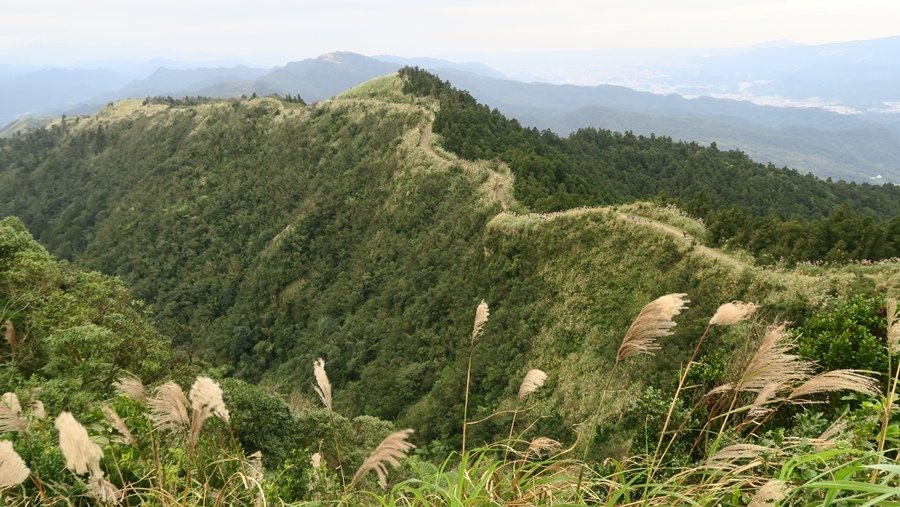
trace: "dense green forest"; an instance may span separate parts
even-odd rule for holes
[[[750,250],[763,262],[823,260],[875,260],[900,256],[900,187],[893,185],[878,186],[826,181],[788,169],[755,163],[742,153],[671,140],[665,137],[646,137],[593,129],[581,129],[564,139],[551,132],[525,128],[485,105],[478,104],[467,92],[459,90],[420,69],[406,68],[400,71],[406,80],[405,91],[438,99],[441,105],[433,129],[442,136],[444,147],[466,159],[500,159],[509,165],[516,177],[516,197],[534,211],[553,211],[586,205],[604,205],[651,199],[674,203],[705,221],[712,232],[708,239],[712,245],[730,244]]]

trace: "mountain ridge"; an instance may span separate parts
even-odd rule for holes
[[[159,328],[189,350],[231,365],[234,375],[277,385],[286,393],[307,387],[309,364],[318,356],[326,358],[341,413],[385,416],[419,428],[424,438],[454,439],[458,429],[451,415],[461,410],[463,342],[471,330],[470,314],[481,297],[491,302],[491,319],[477,351],[473,414],[481,418],[509,400],[522,371],[533,366],[560,373],[537,402],[535,413],[549,416],[538,425],[545,435],[571,438],[566,427],[589,414],[598,394],[591,387],[635,311],[663,292],[688,291],[696,303],[689,316],[708,315],[723,301],[741,299],[764,301],[770,311],[800,318],[832,297],[897,282],[895,265],[852,266],[823,273],[762,269],[700,254],[685,239],[629,218],[667,212],[653,207],[575,209],[560,213],[533,214],[513,195],[520,182],[497,160],[466,160],[440,147],[447,141],[429,131],[439,107],[434,98],[403,94],[401,77],[393,75],[370,82],[311,107],[270,98],[192,103],[128,100],[76,124],[72,120],[13,142],[56,145],[56,149],[33,165],[0,165],[0,175],[35,206],[5,206],[0,213],[19,213],[40,239],[81,265],[124,277],[155,312]],[[670,355],[648,361],[646,378],[629,377],[629,392],[637,396],[645,385],[661,385],[689,351],[693,324],[672,337]],[[478,438],[506,431],[490,423],[472,430]],[[38,186],[39,177],[54,185]]]

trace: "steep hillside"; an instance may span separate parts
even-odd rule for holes
[[[111,393],[113,381],[127,373],[140,376],[151,383],[165,376],[177,376],[184,363],[175,360],[168,340],[162,337],[146,317],[144,309],[131,300],[128,289],[118,280],[98,273],[79,270],[54,258],[41,246],[33,240],[21,222],[14,218],[0,219],[0,318],[5,338],[0,344],[0,383],[3,391],[38,392],[50,414],[64,410],[81,411],[88,400]]]
[[[444,146],[464,159],[495,158],[511,164],[517,180],[516,195],[531,209],[551,211],[582,205],[613,204],[651,198],[680,205],[709,223],[709,242],[714,245],[730,244],[750,249],[765,262],[819,260],[880,259],[900,256],[900,185],[877,186],[819,180],[811,175],[802,176],[794,170],[756,163],[739,151],[720,151],[715,144],[707,147],[654,136],[646,137],[585,128],[564,139],[551,132],[525,128],[431,74],[417,69],[400,70],[407,79],[406,91],[439,100],[442,105],[435,120],[435,131],[444,137]]]
[[[621,370],[620,389],[637,394],[647,385],[671,387],[672,373],[686,357],[702,322],[723,302],[739,298],[764,303],[764,315],[782,315],[799,321],[831,297],[895,286],[897,265],[852,268],[813,275],[756,268],[723,255],[712,256],[644,220],[629,219],[646,211],[597,208],[533,215],[519,200],[521,167],[461,159],[440,147],[458,141],[430,134],[445,110],[436,98],[404,94],[400,76],[382,77],[315,107],[271,99],[177,102],[122,101],[91,118],[68,122],[0,144],[0,215],[17,214],[47,247],[85,266],[122,276],[153,309],[161,330],[191,351],[232,366],[235,374],[309,397],[310,366],[316,357],[325,357],[335,389],[335,404],[342,414],[371,414],[413,425],[424,440],[457,436],[473,310],[482,297],[491,305],[491,319],[474,351],[472,408],[478,418],[512,399],[521,376],[531,366],[554,372],[535,409],[544,434],[562,436],[594,410],[597,380],[608,364],[627,325],[645,303],[667,292],[687,292],[693,304],[665,354],[641,362],[638,370]],[[714,337],[709,346],[726,350],[739,344],[742,333]],[[491,421],[472,428],[476,436],[485,438],[505,431]],[[872,208],[889,213],[891,208],[875,198]],[[635,150],[657,146],[628,139]]]

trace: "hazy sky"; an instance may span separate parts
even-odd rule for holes
[[[275,64],[337,50],[409,56],[452,56],[468,53],[639,48],[698,48],[743,46],[788,38],[802,43],[825,43],[900,35],[900,0],[646,0],[600,1],[559,0],[451,1],[447,0],[379,2],[375,1],[185,0],[0,0],[0,62],[65,64],[85,59],[166,57],[196,59],[241,58],[258,63]]]

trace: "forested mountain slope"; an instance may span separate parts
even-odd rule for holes
[[[400,71],[407,78],[406,91],[439,99],[441,106],[435,122],[435,131],[443,136],[445,147],[465,159],[496,158],[509,164],[517,176],[516,195],[533,210],[551,211],[583,205],[612,204],[653,197],[678,204],[707,221],[710,231],[708,240],[715,245],[729,243],[749,249],[766,261],[873,259],[900,257],[900,185],[879,186],[826,181],[791,170],[755,163],[743,153],[681,142],[662,137],[646,137],[585,128],[564,139],[548,131],[529,129],[476,101],[468,94],[424,71],[407,68]]]
[[[687,292],[693,303],[667,354],[644,360],[637,370],[622,372],[622,389],[637,396],[647,384],[668,385],[703,322],[722,302],[738,299],[764,302],[766,311],[799,321],[829,298],[896,282],[896,265],[853,268],[813,275],[740,266],[695,254],[689,244],[603,208],[555,214],[528,214],[574,204],[616,204],[669,188],[678,198],[698,198],[705,184],[725,181],[716,171],[745,176],[746,190],[708,196],[757,214],[759,191],[785,215],[813,216],[845,198],[873,217],[897,214],[889,189],[832,185],[752,164],[738,155],[664,140],[585,132],[568,141],[522,129],[488,110],[489,124],[466,124],[485,112],[456,95],[416,96],[402,93],[403,83],[423,84],[408,74],[384,77],[314,107],[272,99],[233,101],[124,101],[90,118],[70,121],[0,144],[0,215],[18,215],[49,249],[85,266],[123,277],[154,311],[161,331],[193,353],[231,365],[236,376],[268,382],[285,392],[309,393],[309,367],[316,357],[325,357],[335,389],[335,404],[343,414],[371,414],[415,426],[423,440],[455,437],[462,405],[467,341],[476,304],[482,297],[491,304],[491,320],[475,348],[472,406],[476,418],[511,400],[523,372],[535,366],[554,373],[536,408],[543,434],[561,435],[594,410],[599,374],[610,362],[624,329],[644,304],[664,293]],[[582,164],[566,165],[548,155],[583,150]],[[740,338],[726,333],[710,341],[712,346],[729,350]],[[489,422],[472,429],[477,437],[505,431]],[[484,134],[475,139],[450,126],[455,120]],[[518,151],[496,147],[511,138],[517,139]],[[473,160],[483,156],[510,160],[511,164]],[[440,144],[467,155],[469,162],[441,149]],[[442,138],[426,136],[432,123]],[[635,165],[616,166],[626,155]],[[464,108],[453,110],[454,96]]]

